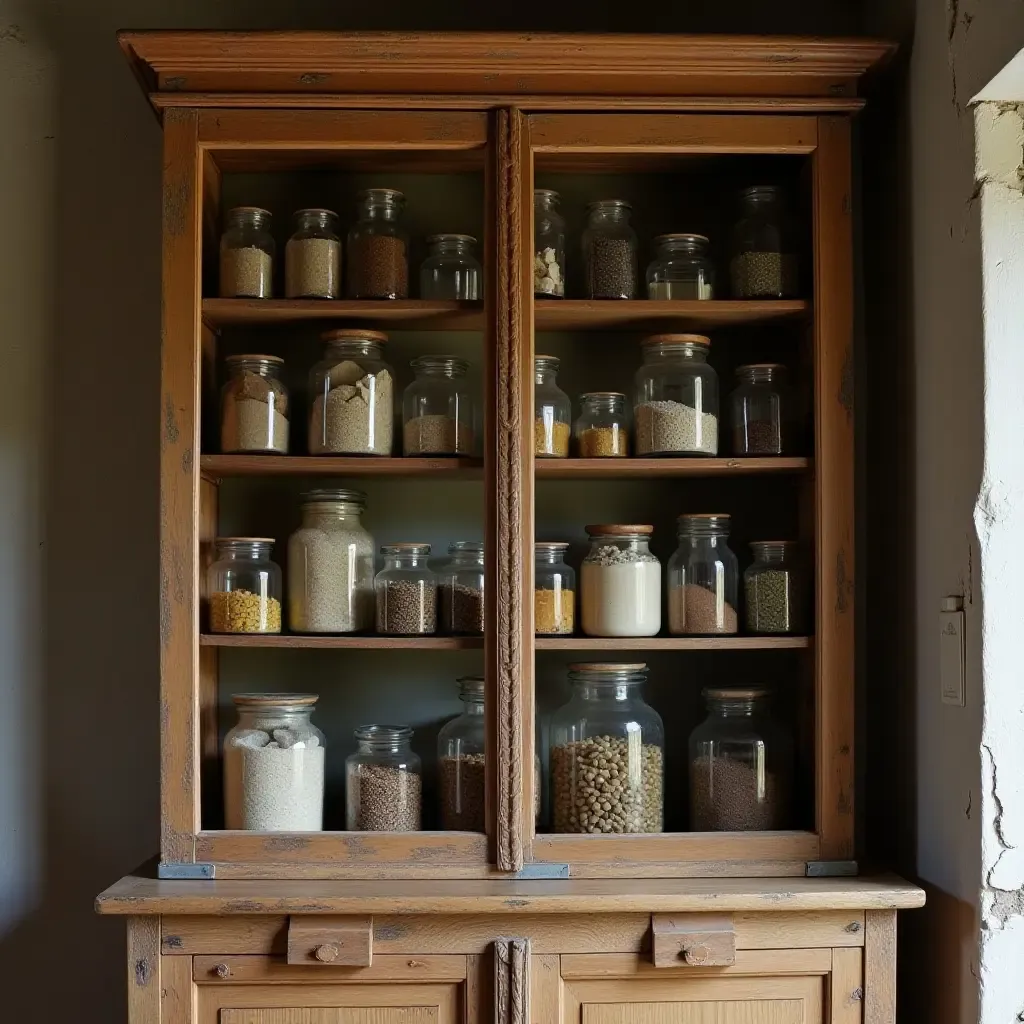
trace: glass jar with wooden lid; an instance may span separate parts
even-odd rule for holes
[[[603,637],[656,636],[661,627],[662,585],[661,564],[648,548],[654,526],[633,524],[599,524],[585,527],[590,539],[590,549],[583,561],[581,569],[581,615],[583,632],[588,636]]]

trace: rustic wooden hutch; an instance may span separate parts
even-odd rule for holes
[[[563,35],[124,32],[120,42],[164,127],[161,449],[161,852],[155,877],[129,876],[99,897],[100,912],[128,916],[128,981],[131,1024],[484,1024],[738,1021],[889,1024],[895,1019],[895,911],[922,903],[920,891],[893,878],[858,877],[855,847],[853,261],[851,121],[861,106],[856,83],[892,49],[873,40]],[[222,636],[205,633],[204,578],[213,536],[234,531],[286,538],[301,488],[328,477],[365,487],[382,536],[484,537],[487,553],[486,628],[482,637]],[[652,522],[671,552],[677,513],[726,506],[741,540],[772,532],[796,537],[813,557],[813,627],[806,636],[624,639],[533,636],[533,542],[598,521]],[[388,331],[395,366],[429,350],[456,351],[478,368],[483,411],[482,459],[220,455],[210,426],[222,356],[254,346],[284,356],[301,378],[314,356],[318,329],[355,324]],[[564,387],[573,395],[596,385],[629,392],[640,336],[657,329],[708,333],[724,390],[737,363],[775,357],[792,365],[808,426],[798,455],[773,458],[534,460],[533,356],[541,347],[562,357]],[[647,235],[697,224],[720,236],[728,232],[727,196],[758,175],[785,183],[801,204],[809,272],[802,299],[769,301],[533,300],[533,188],[556,187],[575,210],[611,188],[631,195]],[[355,189],[383,182],[407,192],[413,236],[458,229],[480,237],[485,286],[482,302],[216,299],[216,249],[223,209],[258,202],[282,218],[304,203],[348,210]],[[563,835],[534,824],[536,713],[558,702],[566,662],[588,659],[648,661],[667,736],[666,832],[648,835]],[[425,732],[453,711],[453,678],[474,671],[486,675],[487,823],[485,832],[354,833],[340,830],[336,779],[357,721],[389,718],[396,700]],[[698,714],[702,680],[778,683],[797,734],[799,828],[783,832],[685,832],[685,739]],[[234,691],[316,690],[329,743],[326,832],[281,834],[223,830],[219,753]]]

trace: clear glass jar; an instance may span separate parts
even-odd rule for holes
[[[310,720],[318,698],[315,694],[271,694],[236,694],[232,697],[238,713],[238,722],[224,737],[223,748],[225,829],[267,832],[322,831],[325,770],[325,736]]]
[[[245,354],[229,356],[225,361],[227,378],[221,392],[221,451],[226,454],[263,452],[287,454],[289,441],[289,393],[280,377],[285,363],[281,358],[268,355]]]
[[[347,454],[388,456],[392,455],[394,416],[394,372],[384,357],[383,347],[389,338],[383,332],[361,329],[335,329],[320,335],[324,345],[324,357],[311,369],[309,386],[312,399],[309,426],[309,450],[311,454]]]
[[[804,628],[804,584],[802,567],[798,564],[796,543],[792,541],[756,541],[749,544],[755,561],[744,571],[745,622],[748,631],[759,634],[781,634],[802,632]]]
[[[214,540],[215,557],[207,572],[207,586],[210,632],[215,633],[281,633],[282,577],[280,567],[270,559],[274,540],[270,538],[225,537]]]
[[[648,550],[653,527],[649,525],[587,525],[591,547],[581,566],[581,613],[583,634],[596,637],[656,636],[661,628],[662,578],[660,561]]]
[[[546,355],[537,355],[534,360],[535,366],[535,419],[534,424],[535,456],[568,458],[571,432],[571,402],[567,394],[557,386],[557,374],[560,361],[557,357]]]
[[[271,298],[273,291],[273,265],[275,253],[275,243],[269,227],[272,217],[269,211],[256,207],[235,207],[228,212],[219,246],[219,293],[221,297]]]
[[[291,631],[301,633],[352,633],[372,630],[374,618],[374,540],[360,522],[366,499],[362,492],[345,489],[318,489],[303,494],[301,527],[290,536],[288,551],[288,608]]]
[[[643,701],[642,686],[648,676],[646,664],[585,663],[569,665],[569,679],[574,690],[570,701],[551,715],[549,743],[553,831],[557,833],[655,833],[663,831],[663,764],[664,730],[660,715]]]
[[[477,541],[457,541],[450,544],[448,550],[450,561],[438,574],[441,596],[442,630],[451,635],[484,635],[484,544]]]
[[[445,830],[484,832],[485,828],[486,773],[485,768],[485,680],[481,675],[459,678],[459,697],[464,706],[462,713],[445,724],[438,733],[438,754],[440,827]]]
[[[633,299],[637,292],[637,236],[630,222],[631,204],[623,200],[611,199],[594,202],[588,208],[588,221],[582,235],[582,248],[586,285],[586,297],[593,299]]]
[[[770,717],[770,690],[753,688],[707,688],[702,691],[709,715],[692,733],[689,741],[691,830],[697,832],[720,831],[775,831],[790,827],[790,813],[793,751],[790,736]]]
[[[347,293],[351,299],[403,299],[408,297],[408,237],[401,223],[405,200],[402,192],[390,188],[367,189],[358,195],[357,221],[348,232],[348,260]]]
[[[674,233],[657,236],[653,241],[655,254],[646,271],[647,297],[653,300],[711,300],[714,296],[714,265],[708,254],[709,241],[706,236],[688,233]]]
[[[357,750],[346,759],[346,828],[351,831],[390,832],[418,831],[421,827],[422,797],[421,774],[421,760],[411,749],[412,729],[404,726],[382,725],[367,725],[356,729]]]
[[[574,425],[574,435],[579,456],[585,458],[625,457],[629,455],[629,429],[624,394],[613,392],[593,392],[580,395],[581,412]]]
[[[780,455],[788,451],[791,420],[791,396],[786,381],[786,368],[780,364],[765,363],[742,365],[735,370],[737,385],[730,398],[734,454],[743,456]]]
[[[428,300],[477,300],[481,298],[481,267],[475,255],[476,237],[463,234],[436,234],[425,239],[431,248],[420,269],[420,298]]]
[[[337,233],[338,218],[336,213],[326,209],[310,208],[296,211],[293,216],[293,233],[285,248],[285,292],[287,298],[313,298],[336,299],[341,295],[342,250],[341,241]]]
[[[429,567],[430,544],[420,543],[399,543],[380,547],[385,564],[375,578],[376,606],[376,632],[385,635],[413,635],[434,634],[436,630],[437,576]]]
[[[794,298],[799,289],[797,245],[793,223],[787,210],[782,189],[776,186],[752,186],[740,194],[740,217],[734,229],[730,268],[733,299]]]
[[[558,210],[560,195],[551,189],[534,189],[534,294],[538,297],[565,297],[565,222]]]
[[[728,514],[688,514],[677,517],[677,532],[679,544],[668,565],[668,582],[669,632],[674,635],[699,635],[732,634],[738,633],[738,560],[727,544],[731,518]]]
[[[636,375],[634,411],[636,450],[638,455],[717,455],[719,403],[717,372],[707,363],[710,340],[706,336],[687,334],[664,334],[650,337],[643,341],[643,362]]]
[[[569,635],[573,633],[576,590],[575,572],[564,560],[570,544],[563,542],[536,542],[535,546],[535,633],[539,635]]]
[[[427,355],[415,359],[410,362],[416,378],[405,389],[403,399],[403,451],[406,456],[448,455],[470,456],[475,447],[473,402],[466,377],[468,366],[465,360],[450,355]]]

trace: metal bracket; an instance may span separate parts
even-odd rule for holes
[[[215,878],[215,865],[211,863],[161,862],[158,866],[158,878],[166,880],[208,880]]]
[[[837,860],[833,861],[806,861],[805,872],[805,877],[845,877],[856,876],[859,872],[858,862],[854,860]]]
[[[511,874],[512,878],[524,880],[537,880],[570,878],[569,863],[535,862],[527,864],[519,871]]]

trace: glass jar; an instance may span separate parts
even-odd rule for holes
[[[536,542],[535,546],[535,633],[539,635],[571,635],[574,629],[574,612],[576,583],[574,570],[565,563],[565,556],[570,544],[564,542]]]
[[[656,254],[646,270],[647,296],[653,300],[711,300],[714,296],[714,265],[708,254],[709,241],[706,236],[688,233],[674,233],[657,236],[653,241]]]
[[[475,255],[476,237],[464,234],[436,234],[425,239],[431,248],[421,267],[420,276],[420,298],[427,300],[477,300],[481,298],[481,267]]]
[[[270,231],[271,214],[267,210],[256,207],[235,207],[228,212],[219,248],[219,293],[221,297],[271,298],[273,290],[273,264],[276,245]]]
[[[665,334],[648,337],[643,343],[643,363],[636,375],[634,413],[637,455],[678,455],[695,454],[716,455],[718,450],[718,417],[719,409],[717,372],[707,363],[710,339],[704,336],[688,334]]]
[[[730,268],[733,299],[743,299],[796,297],[799,288],[797,247],[794,229],[786,207],[782,189],[776,186],[752,186],[740,194],[740,218],[734,229]]]
[[[534,416],[535,456],[568,458],[571,430],[571,403],[568,395],[557,386],[557,374],[560,361],[557,357],[546,355],[537,355],[534,360],[535,368],[535,403]]]
[[[276,356],[247,354],[230,356],[225,359],[227,378],[221,392],[221,451],[226,454],[263,452],[287,454],[289,441],[289,394],[281,378],[284,360]]]
[[[759,634],[780,634],[801,632],[804,627],[803,600],[804,587],[802,570],[797,563],[797,544],[791,541],[757,541],[750,544],[754,560],[744,573],[745,618],[747,630]]]
[[[484,544],[477,541],[458,541],[450,544],[448,550],[450,561],[439,574],[441,595],[442,631],[453,635],[484,635]]]
[[[392,455],[394,414],[394,373],[384,358],[383,347],[388,339],[385,333],[363,329],[335,329],[320,335],[324,345],[324,357],[311,369],[309,386],[312,399],[309,426],[309,450],[311,454],[347,454],[388,456]]]
[[[742,365],[735,370],[737,385],[730,398],[732,421],[733,453],[740,456],[761,455],[780,455],[788,450],[791,412],[790,393],[786,383],[786,369],[780,364],[767,363]]]
[[[792,776],[792,743],[786,731],[773,721],[769,712],[771,693],[766,688],[707,688],[702,690],[709,716],[692,733],[689,741],[691,830],[699,832],[716,831],[774,831],[789,828]]]
[[[229,830],[250,830],[264,832],[322,831],[325,770],[325,736],[310,720],[318,698],[315,694],[272,694],[236,694],[232,697],[238,713],[238,722],[224,737],[223,748],[225,828]]]
[[[643,701],[642,686],[648,676],[646,664],[585,663],[569,665],[569,678],[573,691],[570,701],[551,715],[549,745],[553,831],[557,833],[654,833],[663,831],[663,762],[664,730],[660,715]]]
[[[404,726],[368,725],[356,729],[357,750],[346,759],[346,828],[351,831],[390,832],[418,831],[421,827],[422,794],[421,779],[421,760],[411,749],[412,729]]]
[[[303,494],[301,527],[290,536],[288,551],[288,590],[289,622],[293,633],[352,633],[372,630],[374,617],[374,540],[360,522],[366,499],[362,492],[345,489],[318,489]]]
[[[624,394],[613,392],[593,392],[581,395],[581,412],[574,426],[574,435],[579,456],[585,458],[626,457],[629,453],[629,433]]]
[[[582,245],[587,297],[593,299],[633,299],[637,292],[637,236],[630,222],[631,204],[623,200],[611,199],[592,203],[588,208],[588,221],[582,236]]]
[[[285,292],[287,298],[313,298],[336,299],[340,296],[342,260],[341,241],[337,233],[338,216],[332,210],[311,208],[296,211],[293,216],[293,233],[285,247]]]
[[[376,632],[385,635],[413,635],[434,634],[436,630],[437,576],[429,567],[430,544],[421,543],[400,543],[380,547],[385,564],[375,577],[376,609]]]
[[[485,747],[485,718],[484,714],[485,680],[481,675],[459,678],[459,697],[464,706],[462,713],[445,724],[438,733],[438,764],[440,792],[440,827],[445,830],[485,832],[485,796],[486,792]]]
[[[473,404],[466,376],[468,365],[466,361],[450,355],[427,355],[412,360],[411,366],[415,374],[415,380],[406,387],[403,398],[403,451],[406,456],[446,455],[470,456],[475,446]]]
[[[275,540],[269,538],[225,537],[214,540],[215,559],[207,571],[207,585],[210,632],[215,633],[281,633],[282,576],[280,568],[271,559],[271,551]]]
[[[534,189],[534,294],[538,297],[564,297],[565,289],[565,222],[558,210],[560,195],[551,189]]]
[[[738,630],[738,560],[727,544],[731,518],[728,514],[688,514],[677,517],[677,532],[679,544],[668,565],[668,580],[669,632],[674,635],[697,635],[736,634]]]
[[[405,201],[403,193],[390,188],[367,189],[358,194],[357,221],[348,233],[348,263],[347,290],[349,298],[362,299],[403,299],[408,297],[408,237],[400,223]]]
[[[661,627],[661,564],[648,548],[653,525],[591,525],[586,527],[591,546],[583,561],[581,571],[581,604],[582,628],[585,635],[598,637],[656,636]]]

